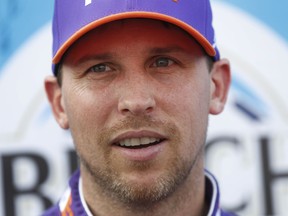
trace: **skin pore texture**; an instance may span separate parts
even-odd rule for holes
[[[67,52],[61,66],[62,86],[59,86],[56,78],[51,76],[45,79],[45,88],[55,117],[60,126],[65,129],[70,129],[80,161],[80,166],[84,197],[91,212],[95,215],[103,216],[114,215],[124,216],[135,215],[197,216],[207,214],[204,197],[205,189],[203,149],[205,144],[209,113],[216,114],[221,112],[226,101],[230,77],[230,69],[227,59],[215,62],[210,72],[208,69],[206,56],[199,45],[187,34],[178,28],[156,20],[132,19],[121,21],[116,21],[97,28],[79,39]]]

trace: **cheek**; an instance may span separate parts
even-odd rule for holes
[[[99,147],[102,145],[94,145],[99,142],[99,138],[101,134],[100,132],[106,124],[111,112],[110,108],[108,108],[112,106],[108,102],[106,95],[93,93],[89,91],[82,91],[81,94],[71,91],[65,96],[66,111],[69,123],[71,134],[73,138],[76,150],[80,157],[85,159],[87,161],[92,161],[96,158],[104,161],[104,155],[103,148]]]
[[[86,128],[90,129],[94,128],[94,129],[104,125],[105,123],[105,119],[107,119],[109,114],[111,111],[112,103],[112,99],[108,100],[106,95],[104,91],[102,92],[98,92],[88,88],[76,86],[69,88],[67,88],[64,95],[65,110],[68,117],[69,124],[71,129],[73,128],[82,129]]]
[[[172,89],[167,89],[167,94],[161,98],[165,98],[167,104],[166,107],[170,106],[172,111],[176,112],[182,116],[186,119],[194,118],[198,116],[208,115],[209,111],[210,92],[209,83],[202,80],[197,81],[193,81],[185,84],[185,83],[176,87],[175,85]]]
[[[203,135],[206,131],[208,119],[209,109],[209,102],[210,96],[209,83],[200,80],[197,82],[190,82],[190,84],[183,85],[173,89],[165,98],[167,99],[167,103],[164,109],[170,107],[170,111],[167,111],[173,119],[173,120],[182,131],[182,136],[186,137],[186,141],[193,140],[197,143],[202,141],[199,139],[203,139]]]

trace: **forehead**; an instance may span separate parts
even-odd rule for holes
[[[196,42],[192,36],[180,28],[172,24],[161,21],[149,19],[126,19],[111,22],[101,26],[89,32],[75,42],[66,53],[66,55],[71,56],[78,55],[85,52],[109,52],[115,50],[119,47],[127,46],[125,48],[132,47],[134,50],[138,48],[143,49],[165,48],[165,46],[178,46],[184,49],[193,49],[199,55],[205,55],[205,53],[201,46]]]

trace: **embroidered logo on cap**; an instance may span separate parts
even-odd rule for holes
[[[92,2],[92,0],[85,0],[85,6],[87,6],[91,4]],[[178,3],[179,0],[172,0],[173,2]]]
[[[85,0],[85,6],[87,6],[92,3],[92,0]]]

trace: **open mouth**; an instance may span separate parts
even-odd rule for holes
[[[124,139],[117,143],[116,145],[121,146],[119,147],[134,149],[145,148],[151,146],[156,145],[164,141],[164,139],[157,138],[151,137],[142,137],[140,138],[134,138]]]

